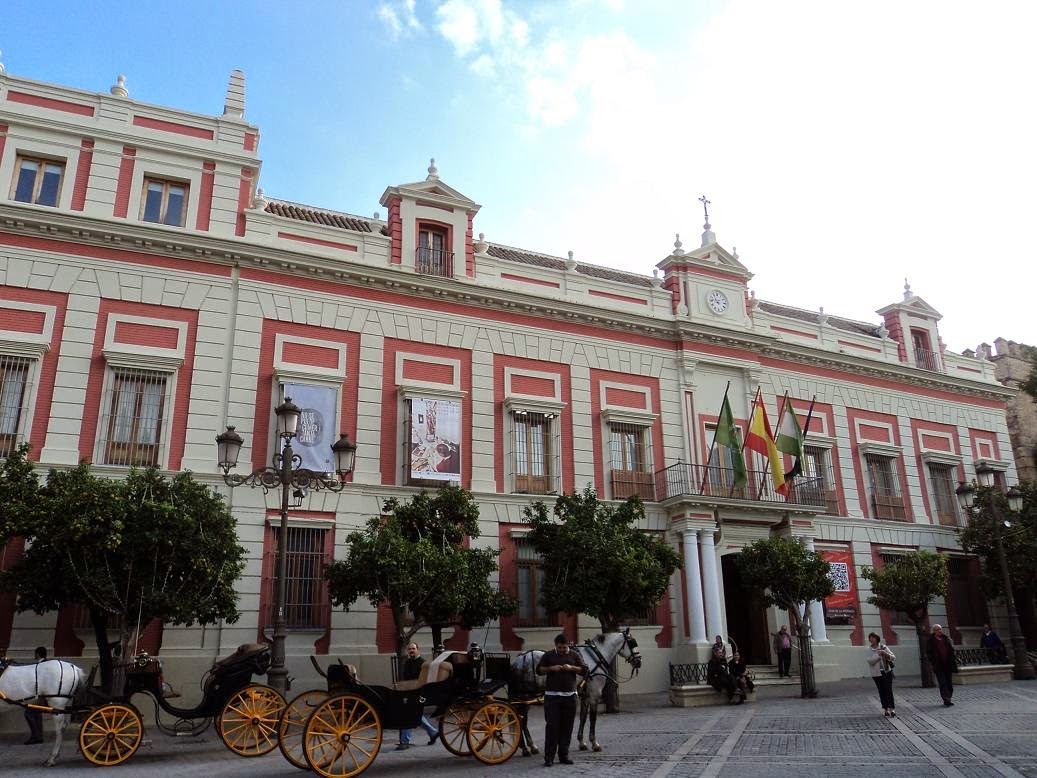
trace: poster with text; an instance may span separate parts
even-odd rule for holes
[[[309,384],[285,383],[283,387],[283,396],[292,400],[301,410],[296,437],[292,441],[294,452],[302,458],[301,467],[323,473],[333,473],[335,469],[334,455],[330,447],[338,440],[337,410],[338,392],[334,387]]]
[[[824,600],[825,620],[826,624],[851,624],[858,614],[858,604],[852,551],[846,550],[825,550],[820,553],[830,565],[830,576],[835,589],[834,593]]]
[[[412,398],[411,403],[411,442],[410,474],[412,479],[443,481],[461,481],[461,402],[454,400]]]

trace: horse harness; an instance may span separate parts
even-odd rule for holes
[[[633,677],[634,671],[631,672],[631,678],[626,681],[620,681],[612,677],[608,669],[608,663],[597,646],[591,639],[587,639],[583,645],[586,648],[591,652],[595,660],[593,667],[589,669],[584,677],[584,683],[596,676],[601,676],[616,684],[629,682]],[[625,645],[629,646],[632,655],[637,646],[636,641],[624,632],[623,635]],[[600,668],[602,672],[598,672]]]
[[[59,670],[58,693],[42,695],[48,699],[52,698],[65,699],[71,701],[74,697],[79,685],[79,673],[73,673],[72,684],[68,693],[62,695],[61,691],[64,681],[64,673],[66,662],[55,658],[40,660],[34,663],[34,694],[17,700],[8,698],[4,692],[0,690],[0,700],[13,704],[34,709],[51,710],[53,706],[42,706],[29,701],[40,699],[39,688],[39,666],[51,662],[58,662]],[[0,677],[10,666],[23,666],[4,658],[0,663]]]

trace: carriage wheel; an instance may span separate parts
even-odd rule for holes
[[[280,722],[278,744],[282,754],[293,766],[305,770],[309,769],[305,756],[304,739],[303,735],[306,722],[316,707],[329,697],[328,693],[322,690],[311,690],[302,693],[294,698],[288,705],[283,714]]]
[[[439,731],[440,739],[446,749],[454,755],[463,757],[468,756],[470,752],[466,738],[468,724],[475,706],[470,704],[454,703],[449,706],[439,720]]]
[[[502,763],[510,759],[517,749],[521,738],[521,721],[519,715],[510,704],[495,699],[484,703],[472,714],[467,730],[467,743],[471,752],[477,759],[485,764],[493,765]]]
[[[233,694],[223,707],[216,722],[217,733],[229,750],[241,756],[250,757],[265,755],[277,746],[278,727],[281,714],[286,705],[284,697],[274,689],[264,685],[252,684]]]
[[[308,719],[304,728],[303,738],[306,761],[310,768],[325,778],[350,778],[363,772],[374,760],[380,749],[382,737],[381,721],[377,711],[364,698],[351,694],[342,694],[327,699],[315,709]]]
[[[80,728],[79,741],[81,752],[88,761],[97,766],[112,766],[120,764],[130,758],[138,749],[142,741],[144,729],[142,719],[139,713],[132,705],[112,702],[90,712]]]

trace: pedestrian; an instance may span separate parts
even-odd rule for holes
[[[24,717],[29,728],[30,732],[30,737],[23,743],[27,745],[39,744],[43,743],[43,730],[42,711],[33,709],[26,707],[24,710]],[[45,647],[39,646],[34,651],[34,659],[37,664],[47,660],[47,651]]]
[[[407,658],[402,662],[400,675],[402,681],[415,680],[419,678],[424,661],[417,644],[412,642],[407,647]],[[434,745],[439,736],[439,731],[422,712],[420,724],[429,736],[428,746]],[[399,743],[395,750],[407,750],[410,746],[412,729],[400,729]]]
[[[787,630],[787,626],[783,624],[777,633],[774,633],[773,644],[778,662],[779,677],[790,677],[791,650],[792,646],[791,637]]]
[[[748,669],[746,664],[742,659],[739,651],[735,650],[728,666],[733,692],[729,697],[729,702],[732,696],[737,695],[738,699],[735,704],[743,704],[751,687],[751,682],[748,676]]]
[[[730,674],[727,662],[717,653],[713,652],[707,664],[707,684],[712,687],[716,691],[722,693],[726,693],[728,701],[732,700],[734,693],[734,684]]]
[[[927,656],[936,676],[944,706],[947,707],[952,706],[953,685],[952,674],[958,671],[955,651],[951,642],[943,632],[941,624],[933,624],[927,646]]]
[[[715,635],[715,641],[712,647],[712,654],[726,661],[726,647],[721,635]]]
[[[1005,647],[998,634],[994,631],[989,623],[985,623],[983,635],[981,637],[981,647],[987,650],[989,660],[993,663],[998,662],[1003,662],[1007,656]]]
[[[544,653],[536,668],[536,674],[547,675],[544,706],[545,730],[544,762],[547,767],[552,766],[557,751],[558,763],[565,765],[574,764],[568,755],[576,712],[577,695],[576,690],[578,676],[587,674],[587,669],[578,652],[571,651],[566,636],[560,633],[554,640],[555,650]]]
[[[892,688],[892,684],[894,677],[893,668],[895,660],[895,656],[883,642],[878,634],[873,632],[868,634],[869,644],[866,660],[869,670],[878,690],[882,707],[885,717],[896,718],[895,703]]]

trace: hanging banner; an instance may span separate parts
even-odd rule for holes
[[[412,479],[443,481],[461,481],[461,402],[453,400],[411,398],[411,453],[410,474]]]
[[[822,550],[821,555],[830,565],[830,576],[835,589],[834,593],[824,600],[825,624],[848,624],[856,618],[858,611],[858,601],[852,552],[848,550]]]
[[[291,399],[301,410],[296,437],[292,441],[293,451],[302,458],[301,467],[323,473],[333,473],[335,469],[334,455],[330,447],[338,440],[337,409],[338,391],[332,387],[307,384],[285,383],[283,387],[283,396]]]

